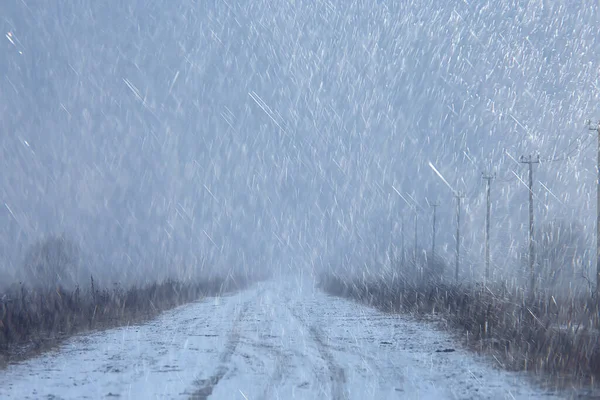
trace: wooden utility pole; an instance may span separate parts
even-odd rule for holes
[[[596,295],[600,300],[600,122],[594,127],[590,126],[589,130],[596,130],[598,138],[597,163],[597,217],[597,222],[596,239],[597,244],[596,263]]]
[[[404,269],[405,266],[405,238],[404,215],[402,215],[401,224],[401,264]]]
[[[485,274],[485,283],[488,284],[490,277],[490,229],[491,207],[491,182],[496,176],[488,175],[482,172],[482,177],[486,182],[486,209],[485,232],[485,261],[486,265]]]
[[[460,229],[461,209],[461,205],[462,199],[465,196],[457,191],[454,196],[455,196],[457,202],[456,217],[457,224],[456,229],[456,250],[455,273],[455,279],[458,283],[459,277],[460,255]]]
[[[534,158],[531,154],[527,157],[521,155],[520,162],[528,165],[529,169],[529,181],[528,185],[529,193],[529,258],[530,280],[530,294],[532,298],[535,296],[535,284],[536,280],[535,267],[535,254],[534,231],[534,217],[533,194],[533,165],[539,163],[540,161],[539,155]]]
[[[434,266],[435,258],[436,233],[436,221],[437,207],[440,205],[436,203],[432,204],[429,205],[433,207],[433,211],[432,238],[432,244],[430,270],[432,270]]]
[[[415,206],[414,226],[414,254],[415,266],[417,261],[418,245],[418,214]]]
[[[389,249],[388,256],[389,260],[389,264],[390,266],[393,264],[394,260],[394,247],[393,249],[394,243],[394,234],[393,236],[394,230],[394,219],[393,219],[390,214],[390,230]]]
[[[422,267],[419,266],[418,257],[418,215],[417,210],[415,205],[414,228],[414,252],[413,256],[414,264],[414,268],[415,268],[419,278],[423,277],[422,276]]]

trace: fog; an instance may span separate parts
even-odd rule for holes
[[[414,202],[419,213],[419,248],[431,247],[431,209],[427,202],[439,202],[437,253],[451,264],[454,256],[455,202],[452,190],[463,191],[461,280],[480,280],[484,270],[485,183],[480,173],[496,174],[492,189],[491,257],[495,280],[518,276],[527,242],[528,210],[527,168],[518,157],[539,154],[542,163],[535,165],[534,201],[537,227],[555,220],[582,233],[569,257],[586,274],[594,254],[596,167],[596,138],[585,122],[599,118],[598,97],[600,46],[596,39],[600,18],[598,3],[574,1],[339,1],[200,1],[134,0],[116,1],[3,0],[0,4],[0,282],[19,281],[26,249],[48,234],[63,233],[80,246],[85,269],[106,280],[128,283],[171,277],[190,279],[207,274],[243,271],[250,273],[313,272],[331,269],[351,274],[384,269],[391,244],[399,252],[404,225],[406,253],[414,246]],[[431,169],[430,162],[448,182],[452,189]]]

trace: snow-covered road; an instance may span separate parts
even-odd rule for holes
[[[485,361],[461,349],[451,352],[435,352],[457,346],[449,335],[406,317],[388,315],[348,301],[328,296],[311,288],[302,289],[295,284],[260,283],[247,291],[218,299],[211,298],[177,308],[144,325],[127,327],[75,337],[66,342],[57,350],[0,371],[0,399],[116,398],[125,399],[360,399],[499,399],[552,398],[546,393],[533,387],[521,376],[497,370]]]

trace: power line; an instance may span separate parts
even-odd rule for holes
[[[548,163],[566,161],[570,160],[577,153],[581,153],[590,148],[593,143],[590,139],[594,136],[587,133],[588,134],[583,134],[578,138],[570,143],[567,147],[567,151],[562,156],[553,158],[539,158],[540,163]],[[500,178],[496,177],[496,181],[502,183],[511,183],[518,179],[516,172],[513,170],[510,171],[514,174],[512,178]],[[505,154],[516,163],[521,162],[512,157],[505,149]],[[575,147],[572,146],[575,144]]]
[[[581,147],[589,140],[590,140],[593,135],[587,134],[585,138],[581,139],[581,137],[571,143],[572,144],[567,147],[571,147],[573,143],[577,143],[577,146],[571,150],[566,152],[563,156],[551,159],[541,159],[540,162],[546,163],[553,162],[557,162],[570,160],[573,155],[578,152],[580,153],[584,151],[591,146],[592,142],[591,140],[586,147]]]
[[[477,185],[473,188],[470,193],[464,195],[466,196],[463,197],[471,198],[475,197],[475,196],[481,189],[481,181],[478,181]]]

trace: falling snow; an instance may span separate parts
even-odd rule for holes
[[[106,0],[60,1],[1,0],[0,11],[0,205],[0,293],[16,293],[23,287],[54,291],[92,288],[136,288],[169,280],[181,282],[277,281],[312,283],[327,275],[343,276],[350,283],[413,277],[406,260],[425,260],[434,252],[440,263],[439,282],[479,285],[525,293],[529,287],[530,191],[533,201],[536,284],[548,299],[589,297],[596,287],[596,209],[600,68],[600,6],[594,2],[514,0],[487,1],[269,0],[239,1]],[[339,393],[330,387],[323,398],[411,398],[402,388],[402,369],[412,369],[408,360],[377,360],[380,349],[371,343],[357,349],[348,332],[353,326],[336,326],[343,333],[321,332],[304,355],[297,345],[282,342],[262,353],[256,348],[247,351],[270,367],[282,386],[260,394],[260,385],[251,387],[255,398],[276,398],[279,389],[288,399],[293,385],[285,371],[296,368],[268,355],[291,351],[290,362],[313,362],[313,384],[334,385],[340,370],[346,374]],[[64,237],[75,261],[53,279],[33,274],[47,237]],[[415,382],[405,385],[433,397],[466,398],[467,382],[433,373],[420,363],[425,382],[448,379],[435,393]],[[275,330],[297,329],[310,337],[313,325],[328,329],[341,321],[287,321],[290,310],[273,301],[275,315],[264,316]],[[186,369],[186,385],[157,386],[150,389],[169,398],[186,391],[214,365],[196,363],[185,359],[168,361]],[[313,314],[336,308],[383,319],[380,312],[320,294],[311,304]],[[372,391],[348,375],[363,354],[374,359],[363,376],[378,379],[371,366],[396,383],[382,384]],[[30,371],[75,360],[69,352],[84,342],[68,342],[58,353],[28,360]],[[255,378],[236,352],[228,369],[237,368],[233,394],[215,391],[222,398],[243,398],[242,383]],[[467,351],[445,366],[480,368],[484,376],[493,376],[489,366]],[[56,373],[49,378],[53,396],[80,396]],[[7,377],[15,377],[13,397],[35,377],[24,374],[22,365],[6,370]],[[210,321],[210,310],[204,305],[169,314],[181,325],[187,312]],[[486,278],[486,179],[490,175],[489,274]],[[90,338],[109,353],[121,330]],[[521,377],[512,383],[528,396],[543,395]],[[244,322],[269,312],[250,302]],[[376,322],[355,334],[383,337]],[[140,375],[127,369],[121,379],[140,385]],[[154,325],[141,328],[140,342],[156,334]],[[180,354],[182,342],[163,347],[173,358]],[[244,341],[254,321],[239,332],[241,348],[253,347]],[[108,391],[136,398],[123,384]],[[423,324],[426,335],[450,335]],[[258,288],[251,287],[233,295],[245,299]],[[527,160],[535,158],[531,191]],[[238,321],[217,321],[228,332]],[[499,379],[498,387],[511,387],[508,375]],[[414,351],[430,358],[429,344]],[[313,386],[301,396],[321,397]],[[457,243],[457,200],[460,212],[459,247]],[[193,327],[185,326],[179,338],[184,341]],[[398,315],[400,325],[418,326]],[[433,204],[439,204],[433,231]],[[96,380],[92,370],[82,380]],[[271,295],[282,291],[267,284]],[[398,358],[409,357],[395,346]],[[318,374],[331,373],[331,383]],[[272,344],[251,338],[266,348]]]

